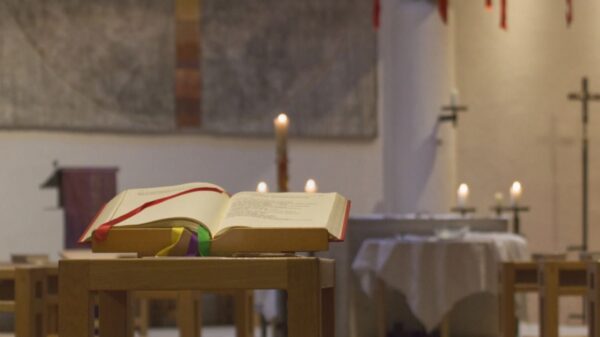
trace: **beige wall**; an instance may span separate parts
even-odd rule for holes
[[[456,14],[456,67],[458,84],[463,100],[469,104],[470,110],[462,119],[458,135],[458,180],[470,182],[476,205],[483,211],[493,203],[493,193],[499,189],[506,193],[513,179],[520,179],[525,187],[524,202],[533,208],[523,218],[523,231],[528,238],[533,251],[555,251],[580,242],[581,204],[581,182],[580,145],[581,123],[580,105],[566,100],[567,93],[579,88],[582,75],[589,76],[592,88],[600,92],[600,21],[596,20],[600,12],[600,2],[594,1],[575,2],[574,22],[572,28],[565,28],[565,2],[537,0],[509,1],[509,29],[505,32],[498,28],[498,12],[488,13],[483,8],[483,4],[462,0],[453,2]],[[600,104],[593,104],[591,113],[590,134],[591,139],[590,188],[590,201],[591,249],[600,250]]]

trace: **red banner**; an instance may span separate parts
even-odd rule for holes
[[[448,20],[448,0],[438,0],[438,10],[441,18],[444,24],[446,24]]]
[[[491,11],[493,8],[493,4],[492,0],[485,0],[485,6],[486,10]]]
[[[566,21],[568,28],[571,24],[573,19],[573,7],[572,0],[566,0],[567,9],[566,10]]]
[[[507,30],[507,0],[501,0],[500,7],[501,5],[500,12],[500,27],[505,30]]]
[[[378,30],[380,26],[381,22],[380,23],[381,11],[381,0],[373,0],[373,26],[375,30]]]

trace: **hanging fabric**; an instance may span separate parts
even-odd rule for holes
[[[381,22],[380,23],[381,17],[380,19],[381,13],[381,0],[373,0],[373,29],[378,30],[380,26]]]
[[[450,0],[438,0],[438,10],[441,18],[444,24],[446,24],[448,20],[448,1]]]
[[[566,19],[567,27],[570,27],[573,19],[573,5],[572,0],[566,0],[566,6],[567,4],[566,13]]]
[[[507,30],[507,0],[500,0],[500,26],[502,29]]]
[[[486,10],[491,11],[493,8],[493,4],[492,0],[485,0],[485,6]]]

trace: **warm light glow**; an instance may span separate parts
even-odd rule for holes
[[[277,117],[275,122],[276,122],[277,125],[287,126],[289,122],[289,120],[286,114],[284,113],[280,113]]]
[[[467,184],[465,183],[461,183],[463,184],[460,184],[458,189],[457,192],[457,202],[459,207],[463,207],[467,204],[467,200],[469,195],[469,188]]]
[[[306,181],[305,188],[305,192],[310,193],[314,193],[318,191],[318,187],[315,180],[313,179],[309,179]]]
[[[455,88],[451,90],[450,101],[451,99],[451,105],[457,105],[459,101],[458,98],[458,90]]]
[[[504,196],[502,192],[497,192],[494,194],[494,198],[497,206],[502,206],[504,200]]]
[[[522,186],[520,182],[518,181],[514,181],[510,189],[511,203],[513,206],[518,204],[518,202],[520,199],[522,195]]]
[[[268,192],[269,190],[267,183],[263,181],[262,181],[258,183],[256,190],[257,192],[264,193]]]

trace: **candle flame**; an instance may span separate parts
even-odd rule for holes
[[[469,192],[469,188],[467,184],[465,183],[461,183],[463,184],[460,184],[458,189],[458,193],[462,195],[467,195]]]
[[[258,183],[256,190],[257,192],[264,193],[268,192],[269,190],[267,183],[263,181],[262,181]]]
[[[318,188],[315,180],[313,179],[309,179],[306,181],[305,188],[305,192],[309,193],[313,193],[317,192]]]
[[[520,182],[518,181],[514,181],[511,187],[511,192],[514,194],[520,194],[522,191],[522,186]]]
[[[289,122],[289,120],[286,114],[285,113],[281,113],[277,116],[276,120],[276,124],[277,123],[281,125],[287,125]]]

